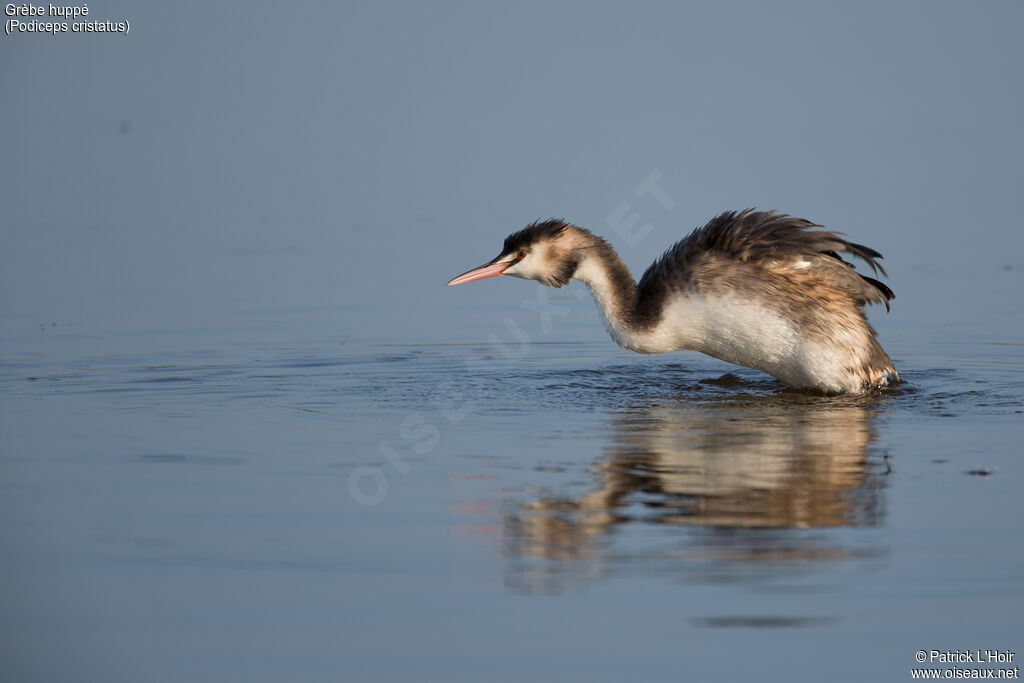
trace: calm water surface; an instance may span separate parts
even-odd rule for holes
[[[1020,321],[1020,271],[1012,268],[941,290],[945,275],[905,274],[895,315],[872,315],[906,383],[873,396],[829,398],[790,391],[766,376],[692,353],[645,357],[618,349],[605,335],[581,285],[555,291],[502,280],[459,291],[441,286],[450,273],[416,272],[388,288],[337,289],[337,248],[237,249],[230,240],[163,262],[149,239],[85,234],[47,258],[45,231],[10,241],[24,258],[7,260],[2,277],[26,297],[7,297],[0,349],[0,519],[4,680],[64,681],[610,680],[904,680],[919,649],[1023,648],[1021,518],[1024,358]],[[344,268],[370,283],[379,261],[349,259]],[[83,285],[70,266],[98,261]]]
[[[131,21],[131,34],[4,35],[0,52],[3,144],[0,195],[0,683],[459,681],[907,681],[919,649],[1024,652],[1024,266],[1019,214],[1024,153],[1023,2],[836,3],[323,3],[297,11],[287,3],[90,3],[89,20]],[[674,242],[721,211],[751,206],[794,212],[883,252],[897,298],[892,315],[873,309],[870,317],[906,383],[869,397],[828,398],[789,391],[766,376],[687,352],[646,358],[615,347],[580,283],[557,291],[503,277],[446,290],[443,282],[497,254],[504,236],[535,219],[561,215],[609,239],[637,275]]]
[[[903,339],[889,345],[906,383],[870,397],[827,398],[789,391],[766,376],[692,354],[643,357],[618,350],[609,341],[546,343],[515,339],[496,319],[502,342],[415,344],[334,338],[302,346],[249,343],[178,352],[55,359],[44,351],[11,353],[2,364],[4,651],[17,680],[500,680],[740,679],[791,680],[792,676],[846,680],[906,679],[917,649],[1021,648],[1024,581],[1020,518],[1024,346],[1000,335],[940,343]]]

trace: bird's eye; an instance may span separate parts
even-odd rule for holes
[[[525,249],[519,249],[516,254],[516,258],[520,260],[524,259],[526,257],[527,253]]]

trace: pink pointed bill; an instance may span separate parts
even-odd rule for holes
[[[495,276],[502,274],[505,269],[512,265],[512,261],[502,261],[489,263],[466,272],[454,278],[446,284],[449,286],[455,285]]]

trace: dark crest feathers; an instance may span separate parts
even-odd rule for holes
[[[564,220],[552,218],[545,221],[536,221],[516,232],[509,235],[504,242],[502,253],[509,253],[521,247],[528,247],[543,239],[554,239],[562,235],[569,226]]]

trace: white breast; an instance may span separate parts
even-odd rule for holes
[[[714,296],[677,294],[666,306],[660,321],[653,329],[637,330],[630,327],[621,312],[606,271],[593,262],[584,262],[574,275],[588,285],[594,296],[609,333],[620,346],[642,353],[655,354],[684,349],[699,351],[728,362],[764,371],[794,387],[812,388],[830,392],[856,392],[862,390],[866,376],[856,371],[867,361],[868,341],[865,331],[837,324],[833,334],[826,339],[809,335],[774,307],[733,294]]]
[[[732,297],[698,297],[678,297],[668,305],[660,323],[651,331],[635,332],[614,321],[605,321],[614,340],[622,346],[639,352],[654,354],[683,349],[699,351],[728,362],[764,371],[794,387],[816,388],[827,391],[857,391],[862,378],[851,376],[847,368],[857,364],[855,357],[864,343],[853,330],[836,329],[836,335],[826,343],[807,338],[793,322],[780,315],[777,310],[750,301]]]

